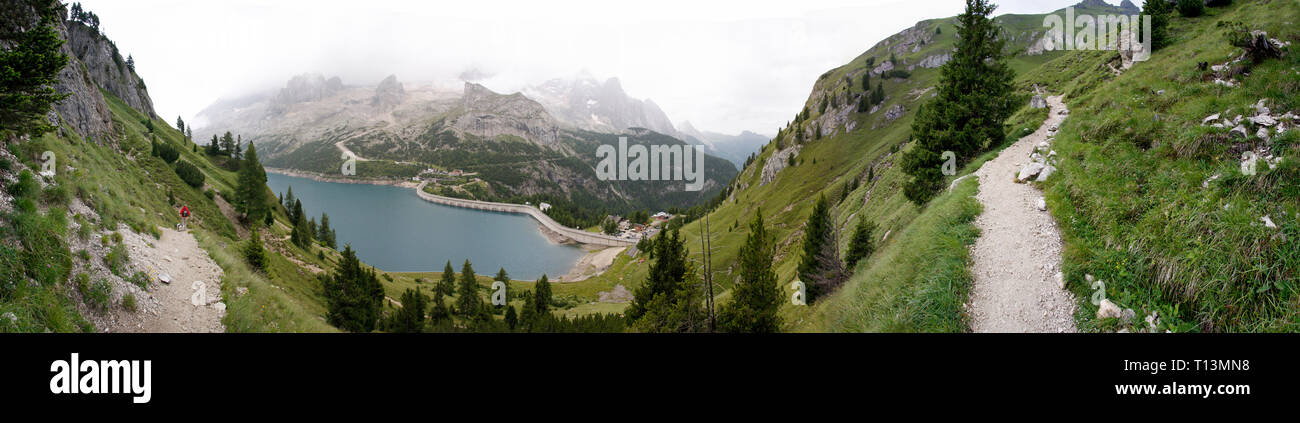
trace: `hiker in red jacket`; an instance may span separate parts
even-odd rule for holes
[[[190,209],[186,206],[182,206],[180,212],[180,216],[182,220],[179,225],[178,229],[183,230],[187,227],[187,221],[190,214]]]

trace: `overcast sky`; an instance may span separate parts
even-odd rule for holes
[[[124,53],[134,55],[137,71],[146,81],[157,111],[170,123],[179,115],[189,120],[216,99],[283,86],[292,75],[309,72],[341,77],[345,84],[372,85],[391,73],[407,84],[449,79],[471,68],[494,76],[483,83],[498,92],[513,92],[525,85],[587,71],[601,79],[617,76],[630,96],[655,100],[675,123],[690,120],[698,129],[732,133],[747,129],[771,135],[801,107],[818,75],[847,62],[877,42],[924,19],[956,15],[965,7],[962,0],[668,0],[642,1],[592,0],[536,1],[464,0],[455,2],[380,0],[81,0],[82,5],[100,16],[103,30]],[[998,13],[1042,13],[1079,2],[1075,0],[998,0]]]

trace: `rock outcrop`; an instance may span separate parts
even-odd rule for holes
[[[559,127],[542,105],[518,93],[507,95],[498,94],[476,83],[466,82],[461,103],[464,113],[451,119],[447,126],[457,131],[489,139],[494,139],[500,136],[515,136],[552,148],[559,148]]]
[[[370,105],[381,108],[393,108],[400,104],[405,99],[405,90],[402,84],[397,80],[395,75],[390,75],[378,84],[375,93]]]
[[[96,142],[104,142],[112,130],[112,118],[106,102],[99,89],[107,91],[147,116],[157,117],[144,83],[127,64],[114,43],[106,38],[96,29],[75,21],[68,20],[64,10],[54,29],[65,42],[60,51],[68,57],[68,63],[59,73],[54,87],[55,91],[69,96],[55,105],[49,119],[56,124],[65,124],[84,138]]]
[[[327,80],[320,74],[301,74],[293,77],[278,93],[274,99],[274,103],[281,106],[286,106],[301,103],[318,101],[333,96],[343,89],[341,78],[333,77]]]

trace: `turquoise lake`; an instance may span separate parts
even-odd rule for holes
[[[457,273],[466,259],[470,260],[477,275],[493,275],[503,267],[514,280],[534,280],[545,274],[555,277],[565,275],[584,253],[579,247],[552,243],[541,233],[537,222],[528,216],[457,208],[431,203],[420,199],[412,189],[392,186],[322,182],[299,177],[268,173],[268,185],[278,195],[285,194],[291,185],[295,197],[303,202],[304,213],[319,220],[322,212],[329,214],[331,226],[336,230],[339,249],[349,243],[362,261],[385,271],[398,272],[441,271],[449,259]]]

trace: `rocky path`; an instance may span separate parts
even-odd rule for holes
[[[164,228],[160,239],[156,240],[127,231],[122,242],[128,246],[133,266],[151,275],[152,280],[147,292],[138,296],[139,310],[135,312],[116,310],[111,321],[101,328],[106,332],[139,332],[162,333],[225,332],[222,320],[226,309],[220,290],[223,271],[198,244],[190,233]],[[160,282],[157,278],[165,273],[169,278],[171,283]]]
[[[1062,242],[1059,230],[1042,201],[1043,195],[1029,182],[1040,173],[1052,173],[1050,143],[1057,126],[1069,115],[1061,97],[1048,97],[1047,102],[1050,108],[1049,117],[1038,130],[1005,149],[998,157],[984,164],[976,173],[981,186],[977,198],[984,206],[983,214],[975,220],[982,233],[972,249],[972,272],[975,279],[968,308],[972,318],[971,327],[974,332],[1077,332],[1073,318],[1075,303],[1073,296],[1062,288],[1061,261]]]

